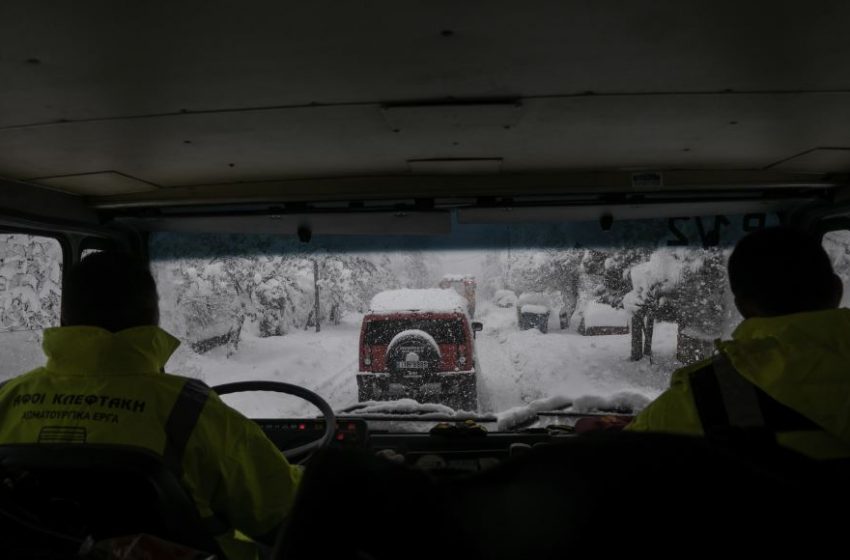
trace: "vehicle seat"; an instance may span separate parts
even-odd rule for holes
[[[83,539],[90,536],[95,540],[144,533],[213,554],[221,554],[217,544],[204,528],[194,503],[174,473],[166,467],[158,456],[144,449],[118,445],[0,445],[0,514],[5,518],[0,525],[0,547],[7,552],[18,551],[16,558],[36,558],[39,550],[74,548],[62,539],[51,539],[42,531],[34,530],[33,526],[50,531]],[[10,520],[10,512],[17,520],[24,519],[25,525]]]

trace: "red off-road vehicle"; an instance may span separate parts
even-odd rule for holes
[[[361,329],[359,354],[358,393],[360,401],[414,398],[420,401],[442,402],[456,409],[473,411],[477,409],[477,395],[476,380],[479,369],[474,346],[475,333],[482,329],[481,323],[470,323],[467,300],[451,289],[407,290],[384,291],[373,298],[369,312],[364,318]]]

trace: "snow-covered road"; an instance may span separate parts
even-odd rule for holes
[[[184,346],[177,351],[168,364],[166,371],[201,378],[210,386],[237,381],[254,380],[283,381],[306,387],[320,395],[337,409],[357,402],[356,374],[358,367],[359,318],[353,317],[338,326],[325,327],[319,334],[313,331],[295,331],[279,337],[260,338],[249,336],[243,338],[236,353],[228,358],[223,349],[217,349],[203,355],[196,354]],[[317,413],[313,406],[294,397],[269,393],[246,393],[224,396],[227,402],[247,415],[255,418],[293,416]]]
[[[652,400],[666,386],[669,375],[675,367],[675,325],[661,323],[656,330],[655,364],[629,362],[630,336],[580,336],[553,326],[547,335],[535,330],[519,331],[516,326],[515,311],[487,305],[481,308],[477,317],[485,326],[476,343],[480,370],[479,395],[481,413],[497,413],[527,405],[535,400],[552,397],[578,398],[584,396],[607,398],[626,391]],[[356,374],[360,316],[347,316],[340,326],[326,326],[319,334],[311,330],[290,332],[286,336],[265,338],[245,337],[235,354],[228,358],[221,349],[200,356],[185,347],[178,350],[168,365],[168,371],[201,378],[211,385],[241,380],[279,380],[302,385],[317,392],[339,410],[357,402]],[[293,397],[261,393],[226,396],[225,400],[250,417],[274,417],[316,413],[312,406]]]
[[[630,350],[630,337],[626,335],[600,336],[581,336],[569,331],[563,331],[550,324],[549,333],[543,334],[536,330],[518,331],[513,310],[491,308],[480,318],[486,327],[479,337],[477,350],[481,367],[479,386],[479,398],[482,409],[491,412],[499,412],[537,400],[554,396],[576,398],[587,396],[609,397],[624,392],[636,393],[650,399],[655,398],[666,386],[671,372],[677,365],[675,361],[676,325],[660,324],[657,332],[654,364],[631,362],[628,358]]]

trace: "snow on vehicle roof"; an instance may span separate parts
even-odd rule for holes
[[[530,304],[521,306],[521,312],[524,313],[535,314],[540,315],[544,315],[549,313],[549,308],[541,305],[535,305]]]
[[[373,313],[386,313],[412,311],[427,312],[466,312],[469,303],[465,298],[452,289],[445,289],[436,288],[432,289],[405,289],[384,291],[373,297],[369,309]]]
[[[518,301],[519,305],[530,304],[545,306],[551,306],[551,298],[547,294],[540,292],[524,292],[519,296]]]
[[[616,309],[606,304],[594,301],[587,304],[583,313],[585,323],[585,327],[602,327],[627,326],[629,319],[629,313],[624,309]]]

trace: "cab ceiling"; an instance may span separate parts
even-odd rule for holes
[[[850,171],[850,3],[845,1],[607,0],[533,2],[467,0],[258,2],[164,1],[28,1],[0,3],[0,177],[88,196],[94,205],[114,206],[228,199],[285,196],[291,187],[309,198],[309,180],[320,180],[324,190],[355,178],[395,179],[393,193],[429,189],[418,177],[438,175],[453,178],[446,188],[462,194],[465,184],[486,185],[487,176],[511,177],[513,190],[537,176],[564,174],[563,186],[581,190],[586,173],[689,170],[722,178],[733,172],[769,176],[776,184],[825,181]]]

